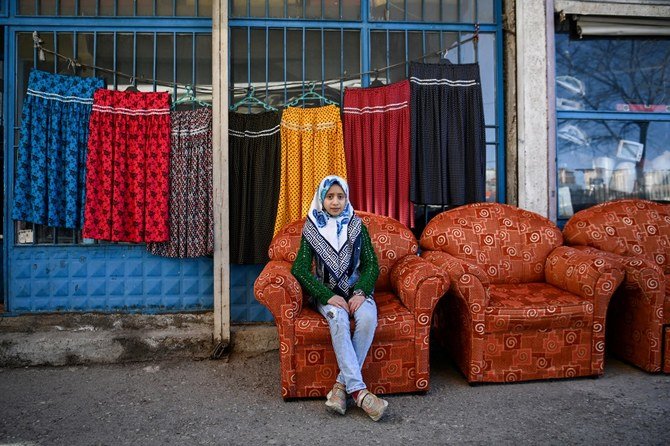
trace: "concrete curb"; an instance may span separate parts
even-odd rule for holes
[[[0,367],[45,366],[56,366],[80,364],[97,364],[190,358],[195,360],[209,358],[214,348],[213,339],[213,313],[185,313],[162,315],[106,314],[65,314],[31,315],[12,317],[0,317]],[[231,332],[231,352],[258,353],[278,349],[277,331],[273,324],[246,324],[233,326]]]

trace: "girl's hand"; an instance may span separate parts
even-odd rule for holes
[[[327,303],[336,307],[342,308],[344,310],[348,313],[350,312],[349,307],[346,300],[342,297],[338,295],[333,295],[327,302]]]
[[[365,300],[365,295],[356,294],[352,297],[351,297],[348,303],[350,312],[350,314],[352,314],[362,305]]]

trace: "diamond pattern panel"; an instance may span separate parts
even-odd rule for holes
[[[265,322],[273,320],[271,313],[262,305],[256,300],[253,287],[256,279],[260,274],[265,264],[247,265],[240,265],[234,264],[230,265],[231,283],[230,288],[231,308],[231,320],[234,322]]]
[[[61,311],[91,311],[114,312],[118,311],[163,312],[205,310],[213,308],[213,287],[212,258],[184,259],[168,259],[151,255],[140,245],[105,245],[92,247],[10,247],[8,311],[19,313]],[[253,278],[247,287],[252,288]]]

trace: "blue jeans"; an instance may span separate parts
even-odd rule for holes
[[[317,309],[328,321],[332,342],[340,372],[336,381],[345,385],[347,393],[351,393],[355,391],[365,389],[366,385],[363,381],[361,369],[372,342],[377,324],[377,310],[375,302],[372,298],[366,298],[363,303],[354,314],[355,328],[352,337],[350,326],[350,316],[344,309],[327,304],[316,303]]]

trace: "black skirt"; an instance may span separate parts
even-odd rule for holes
[[[280,180],[281,143],[280,138],[280,120],[281,116],[279,112],[267,112],[259,114],[246,114],[229,112],[229,150],[230,262],[234,264],[257,264],[269,261],[267,253],[273,234],[277,208]]]
[[[410,63],[411,105],[411,175],[410,198],[415,204],[453,206],[485,200],[485,131],[481,84],[478,64],[436,64]]]

